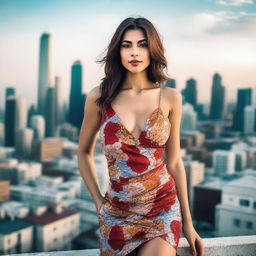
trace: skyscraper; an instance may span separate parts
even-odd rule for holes
[[[28,127],[32,127],[31,124],[31,120],[34,115],[37,115],[37,112],[34,104],[33,104],[29,107],[28,112],[28,121],[27,125]]]
[[[27,102],[25,98],[23,97],[16,97],[13,95],[9,95],[6,102],[5,119],[5,145],[11,147],[15,146],[15,142],[16,130],[19,129],[25,129],[27,125]]]
[[[59,125],[63,123],[64,122],[63,111],[63,103],[61,95],[61,88],[62,88],[60,83],[60,79],[57,75],[55,78],[55,82],[54,86],[55,90],[55,102],[56,106],[55,108],[56,114],[55,112],[56,121],[56,125]]]
[[[15,140],[15,145],[16,153],[18,157],[26,158],[30,158],[31,156],[32,145],[33,139],[33,129],[27,128],[16,129],[15,135],[16,139]]]
[[[255,124],[256,110],[255,106],[249,105],[244,108],[244,125],[243,130],[244,134],[249,135],[253,135],[253,134],[255,131]]]
[[[5,107],[5,146],[9,147],[13,147],[15,142],[15,124],[16,104],[16,100],[14,95],[11,95],[7,97]]]
[[[31,128],[32,128],[34,132],[34,136],[33,139],[36,140],[42,140],[44,138],[45,134],[45,122],[44,118],[40,115],[33,115],[31,118]]]
[[[186,81],[186,87],[183,91],[182,89],[182,94],[183,94],[185,98],[185,102],[190,103],[193,107],[195,111],[197,108],[197,87],[196,80],[192,78]]]
[[[239,88],[237,92],[237,101],[236,108],[234,113],[233,124],[233,129],[242,132],[244,128],[244,110],[246,106],[251,105],[252,97],[252,89],[250,88]]]
[[[166,87],[175,88],[176,88],[176,80],[174,79],[169,79],[168,81],[167,79],[166,86]]]
[[[50,137],[55,136],[56,122],[56,107],[55,98],[56,100],[55,92],[55,88],[51,87],[50,86],[47,90],[46,100],[48,104],[47,104],[45,112],[45,116],[46,132],[46,137]]]
[[[8,97],[8,96],[15,95],[15,88],[11,87],[7,87],[9,88],[6,88],[5,93],[5,99],[9,98]]]
[[[213,77],[213,80],[211,94],[210,113],[210,114],[209,118],[213,120],[218,120],[222,118],[224,109],[225,99],[225,88],[222,84],[221,77],[218,73],[215,73]]]
[[[4,127],[4,142],[5,146],[14,146],[14,139],[15,119],[15,89],[11,87],[7,87],[5,91],[5,104]]]
[[[82,66],[80,61],[75,61],[71,69],[71,87],[69,101],[69,108],[68,121],[73,125],[79,128],[81,126],[83,118],[83,106],[84,104],[82,94]]]
[[[45,33],[41,35],[40,42],[39,64],[38,83],[38,106],[37,110],[38,114],[40,114],[44,116],[45,112],[45,104],[47,89],[50,85],[50,63],[51,65],[50,58],[50,35],[46,33]]]
[[[195,110],[194,110],[192,105],[190,103],[186,103],[183,105],[182,112],[181,129],[182,131],[189,130],[194,130],[196,129],[196,125],[197,117]]]
[[[27,107],[27,102],[26,98],[19,96],[20,97],[16,97],[16,107],[15,112],[16,110],[15,119],[15,129],[22,129],[26,128],[27,124],[27,116],[28,112]]]

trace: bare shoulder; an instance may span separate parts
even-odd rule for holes
[[[87,153],[93,155],[93,151],[95,146],[96,140],[96,135],[98,132],[100,126],[101,116],[99,110],[100,108],[97,103],[96,100],[99,96],[99,86],[92,88],[87,94],[86,100],[84,106],[84,115],[82,125],[80,131],[79,142],[79,146],[78,148],[79,152],[83,153]]]
[[[100,88],[100,86],[96,86],[94,87],[88,92],[86,101],[88,101],[87,105],[88,103],[90,107],[91,108],[95,110],[93,111],[99,112],[97,113],[101,114],[101,110],[99,105],[95,102],[101,95]]]
[[[100,87],[101,86],[96,86],[92,88],[88,93],[88,97],[90,97],[90,99],[96,99],[101,96]]]
[[[170,110],[171,111],[177,107],[181,106],[182,102],[182,96],[180,92],[176,88],[172,88],[165,86],[167,87],[163,87],[163,94],[166,101],[167,102],[168,102]]]
[[[181,93],[177,90],[179,89],[168,87],[163,87],[164,96],[165,94],[166,96],[169,100],[180,100],[182,97]]]

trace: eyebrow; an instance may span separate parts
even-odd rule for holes
[[[143,40],[139,40],[138,43],[145,41],[148,41],[145,39],[141,39]],[[133,42],[126,40],[121,41],[124,42],[131,43]]]

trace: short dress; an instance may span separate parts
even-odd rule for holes
[[[104,109],[99,130],[99,136],[107,162],[109,177],[109,186],[104,196],[105,200],[100,209],[98,214],[99,226],[99,247],[102,256],[123,256],[127,255],[137,247],[143,243],[156,237],[160,237],[166,241],[177,250],[179,242],[182,225],[182,219],[180,205],[177,195],[174,178],[167,169],[164,159],[164,155],[166,144],[170,134],[171,125],[167,116],[166,119],[160,105],[161,87],[160,87],[158,107],[154,110],[146,120],[144,127],[137,139],[126,129],[121,120],[110,104]]]

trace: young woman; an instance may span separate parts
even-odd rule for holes
[[[174,88],[165,87],[161,84],[169,78],[162,72],[167,66],[167,62],[164,56],[164,49],[157,31],[150,21],[142,17],[136,18],[131,17],[124,20],[118,27],[109,45],[106,56],[100,62],[105,62],[105,75],[100,86],[94,87],[88,94],[85,105],[84,117],[80,133],[78,155],[78,163],[82,177],[89,190],[96,205],[100,229],[99,245],[102,256],[126,255],[153,256],[167,256],[176,255],[181,229],[189,243],[192,255],[203,255],[203,246],[202,239],[194,229],[189,208],[186,186],[186,176],[180,153],[180,126],[182,107],[182,98],[180,93]],[[98,131],[100,140],[108,163],[109,185],[108,189],[103,197],[100,191],[93,158],[93,153]]]

